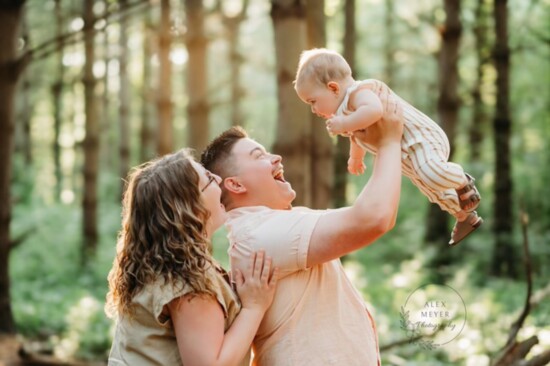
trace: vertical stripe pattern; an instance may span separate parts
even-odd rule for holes
[[[404,126],[401,144],[403,174],[409,178],[432,203],[437,203],[441,209],[453,215],[461,210],[455,189],[464,185],[467,181],[461,166],[448,161],[450,150],[448,138],[439,125],[430,118],[397,95],[383,82],[373,79],[368,79],[363,81],[358,81],[346,91],[346,95],[336,114],[341,115],[346,115],[354,112],[348,108],[349,97],[354,91],[364,88],[369,89],[379,96],[384,91],[397,100],[402,108],[404,119]],[[376,155],[377,151],[374,147],[366,144],[357,137],[352,136],[356,143],[369,152]]]

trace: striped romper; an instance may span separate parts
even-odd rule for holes
[[[450,150],[448,138],[440,126],[426,115],[398,96],[383,82],[373,79],[369,79],[362,81],[357,81],[354,85],[347,89],[345,97],[335,115],[346,115],[352,113],[348,108],[349,97],[356,89],[367,88],[379,96],[384,89],[388,95],[395,97],[402,108],[404,119],[403,136],[401,142],[402,173],[409,178],[432,203],[437,203],[442,209],[453,215],[461,210],[455,189],[462,187],[467,181],[461,166],[448,161]],[[356,134],[352,134],[351,138],[366,151],[376,155],[376,149],[360,140]]]

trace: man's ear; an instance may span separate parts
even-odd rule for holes
[[[232,193],[239,194],[244,193],[247,191],[245,187],[241,183],[237,177],[228,177],[224,179],[223,184],[226,190]]]
[[[340,87],[338,83],[334,81],[329,81],[327,84],[327,88],[336,95],[338,95],[340,91]]]

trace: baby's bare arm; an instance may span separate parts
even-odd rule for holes
[[[381,119],[384,111],[382,100],[374,93],[368,89],[361,89],[352,94],[349,105],[350,109],[355,111],[344,118],[343,122],[346,131],[354,131],[367,128]]]
[[[352,139],[354,138],[350,138],[350,158],[357,159],[363,159],[365,155],[365,151]]]
[[[364,156],[366,152],[356,143],[354,138],[350,138],[350,157],[348,160],[348,172],[355,175],[360,175],[364,173],[366,167],[363,161]]]

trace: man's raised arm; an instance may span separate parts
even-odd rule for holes
[[[352,206],[332,211],[322,216],[317,223],[311,236],[307,259],[307,267],[323,263],[337,258],[370,244],[394,227],[398,207],[401,187],[401,148],[400,144],[403,126],[402,121],[402,113],[395,100],[388,100],[383,119],[368,129],[368,141],[378,148],[372,175]]]

